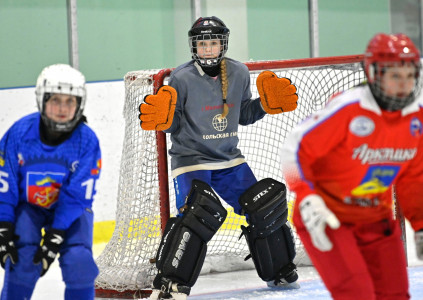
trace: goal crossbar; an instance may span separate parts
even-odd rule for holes
[[[125,135],[120,169],[116,217],[116,226],[112,237],[96,261],[101,273],[96,280],[96,297],[123,298],[129,295],[148,295],[152,280],[157,272],[150,260],[154,258],[161,239],[161,234],[170,216],[176,215],[175,198],[169,171],[169,158],[166,152],[170,145],[170,138],[162,132],[143,131],[140,126],[139,115],[139,106],[146,95],[156,93],[159,88],[166,83],[173,69],[130,71],[125,76],[125,103],[124,107]],[[299,97],[297,110],[277,115],[267,115],[261,120],[249,126],[239,126],[238,132],[240,148],[258,180],[268,177],[284,182],[278,162],[278,151],[286,136],[299,122],[324,106],[331,95],[360,84],[365,78],[361,67],[362,55],[286,60],[245,62],[250,72],[251,90],[254,99],[259,96],[254,82],[260,72],[266,70],[274,71],[278,77],[287,77],[296,85]],[[239,239],[241,224],[245,224],[245,218],[234,214],[230,207],[226,206],[229,213],[225,223],[208,245],[207,258],[202,271],[218,272],[227,271],[224,267],[231,269],[253,268],[251,261],[244,262],[244,258],[250,253],[244,239]],[[296,264],[307,264],[307,257],[299,239],[295,236],[297,253]],[[289,208],[295,199],[293,193],[288,192],[287,198]]]

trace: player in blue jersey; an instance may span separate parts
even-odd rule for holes
[[[46,67],[39,75],[36,86],[36,99],[39,112],[24,117],[13,124],[0,141],[0,263],[3,268],[10,266],[7,270],[1,299],[23,300],[30,299],[38,279],[46,273],[58,254],[63,280],[65,284],[65,299],[94,299],[94,281],[99,272],[92,255],[93,223],[92,205],[96,182],[99,177],[101,166],[101,152],[96,134],[85,124],[86,119],[83,114],[86,98],[85,77],[77,70],[68,65],[57,64]]]
[[[229,31],[223,21],[216,17],[204,17],[195,21],[188,34],[192,60],[176,68],[170,76],[169,85],[161,87],[157,94],[147,96],[140,108],[141,127],[145,130],[163,130],[171,136],[172,146],[170,150],[172,175],[174,180],[179,218],[169,218],[156,259],[158,274],[154,281],[152,299],[185,299],[197,279],[205,257],[206,245],[222,224],[227,214],[215,192],[226,202],[234,208],[235,213],[246,216],[250,226],[242,228],[259,276],[272,287],[299,287],[295,282],[298,278],[293,261],[295,250],[290,228],[287,223],[287,209],[284,184],[268,178],[258,182],[238,147],[238,126],[251,124],[263,118],[267,113],[274,114],[294,110],[297,105],[296,87],[286,78],[277,78],[273,72],[266,71],[259,75],[257,82],[260,98],[252,99],[249,71],[245,65],[225,56],[228,47]]]

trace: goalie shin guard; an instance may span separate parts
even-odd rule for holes
[[[214,235],[223,223],[226,217],[227,212],[214,192],[207,183],[197,180],[193,180],[192,187],[188,199],[188,207],[180,218],[170,218],[167,223],[165,229],[156,257],[156,265],[158,273],[153,283],[153,287],[166,293],[179,292],[189,295],[191,286],[192,287],[197,279],[204,261],[207,249],[207,243]]]
[[[295,270],[297,268],[293,262],[295,255],[295,245],[290,227],[287,222],[287,218],[288,212],[286,200],[286,189],[284,184],[270,178],[266,178],[258,182],[247,190],[239,199],[240,205],[248,216],[249,223],[249,227],[241,226],[242,230],[250,250],[250,254],[257,270],[259,276],[265,281],[272,281],[277,282],[283,280],[289,283],[296,281],[299,278]]]

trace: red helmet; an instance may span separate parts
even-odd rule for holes
[[[392,111],[401,109],[407,105],[414,101],[418,88],[421,84],[417,84],[420,73],[420,52],[409,37],[406,35],[401,33],[397,34],[389,34],[378,33],[370,41],[365,52],[363,64],[365,73],[372,92],[380,106],[384,109]],[[380,86],[380,79],[386,67],[397,65],[402,65],[405,63],[413,63],[416,67],[416,87],[407,99],[396,99],[385,97]]]
[[[370,41],[365,52],[364,63],[364,68],[369,82],[373,82],[375,76],[374,71],[370,70],[372,64],[379,64],[388,65],[393,63],[412,62],[416,65],[420,65],[420,52],[409,37],[403,33],[387,35],[388,34],[378,33]]]

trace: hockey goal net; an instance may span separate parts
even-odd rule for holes
[[[128,72],[125,77],[126,98],[124,108],[125,134],[120,171],[115,229],[111,239],[96,261],[101,272],[96,281],[97,296],[112,297],[124,294],[143,296],[143,289],[147,294],[156,273],[155,266],[150,261],[155,255],[161,239],[161,233],[169,216],[176,215],[175,200],[172,179],[168,171],[169,158],[166,150],[170,148],[170,139],[162,132],[143,131],[140,126],[138,109],[145,95],[155,93],[161,85],[166,84],[171,69]],[[253,99],[259,96],[255,85],[258,74],[264,70],[272,70],[280,77],[290,78],[297,88],[299,97],[297,109],[291,112],[275,115],[267,115],[261,120],[252,125],[239,126],[239,146],[253,172],[258,180],[268,177],[283,181],[279,160],[278,151],[288,134],[296,124],[324,106],[331,95],[359,84],[365,79],[360,63],[363,56],[349,56],[280,61],[262,61],[246,63],[250,71]],[[253,267],[251,260],[243,262],[249,251],[244,238],[238,239],[241,233],[240,225],[245,223],[244,217],[236,216],[228,206],[229,213],[225,223],[208,245],[207,259],[201,273],[226,271]],[[296,260],[297,265],[308,264],[308,259],[294,229],[297,253]],[[288,193],[289,208],[291,207],[296,195]]]

